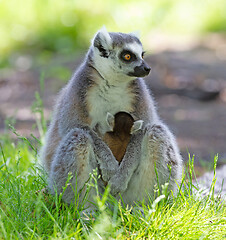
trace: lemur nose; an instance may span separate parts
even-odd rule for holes
[[[149,73],[151,69],[149,66],[150,65],[147,65],[144,61],[143,68],[146,73]]]
[[[149,66],[145,66],[144,69],[147,73],[149,73],[151,69]]]

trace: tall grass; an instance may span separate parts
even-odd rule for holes
[[[60,200],[60,196],[52,196],[40,190],[46,187],[46,177],[38,161],[37,151],[35,147],[31,148],[30,144],[23,139],[15,145],[7,136],[1,137],[0,156],[0,239],[41,239],[45,238],[52,239],[222,239],[226,238],[226,213],[225,202],[221,199],[214,196],[214,191],[215,177],[214,177],[212,186],[207,195],[203,195],[202,191],[198,188],[194,188],[192,181],[194,172],[192,159],[191,158],[185,172],[178,194],[168,196],[165,190],[168,186],[163,186],[162,196],[161,194],[154,201],[150,200],[149,204],[138,203],[134,207],[124,206],[122,201],[116,202],[109,194],[109,189],[107,189],[102,197],[99,193],[94,200],[98,210],[92,216],[83,214],[83,207],[78,207],[74,205],[69,206]],[[98,176],[94,173],[91,177],[95,180]],[[90,187],[97,187],[94,180]],[[113,208],[108,208],[110,202]],[[217,158],[214,159],[216,164]]]
[[[98,192],[97,183],[98,176],[96,171],[91,173],[87,192],[93,187],[97,193],[93,201],[96,206],[97,210],[91,214],[85,214],[84,204],[79,206],[77,205],[76,201],[69,206],[61,200],[62,196],[52,195],[48,194],[45,190],[47,183],[46,175],[39,161],[38,150],[42,144],[42,140],[36,138],[31,134],[30,138],[25,137],[18,134],[15,128],[11,125],[11,130],[15,133],[19,140],[15,143],[9,138],[9,134],[0,137],[0,239],[122,239],[216,239],[226,239],[226,203],[220,196],[215,194],[214,189],[216,178],[217,155],[214,159],[214,176],[211,187],[207,192],[192,184],[196,178],[194,170],[194,158],[190,157],[184,172],[181,185],[178,185],[178,193],[174,194],[167,191],[167,183],[163,186],[156,186],[156,192],[157,198],[154,200],[150,199],[147,205],[141,202],[135,203],[135,206],[125,206],[122,200],[117,202],[109,193],[109,188],[106,188],[105,193],[102,195]],[[37,125],[42,139],[46,130],[46,123],[43,111],[42,95],[44,90],[44,74],[40,79],[40,93],[36,93],[36,100],[31,108],[37,117]]]

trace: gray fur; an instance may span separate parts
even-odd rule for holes
[[[128,34],[116,32],[110,32],[109,34],[111,38],[113,41],[113,47],[118,47],[122,48],[125,44],[126,43],[133,43],[134,41],[141,45],[142,47],[142,45],[139,39],[132,34]]]
[[[154,187],[157,182],[155,171],[156,166],[159,179],[159,185],[163,184],[169,180],[169,190],[176,190],[176,181],[180,181],[182,169],[182,160],[174,137],[167,127],[160,120],[156,111],[154,101],[143,79],[132,77],[127,74],[144,61],[141,56],[142,48],[140,40],[132,34],[116,33],[109,33],[103,29],[96,34],[84,61],[61,92],[54,110],[54,114],[46,136],[46,142],[42,150],[42,160],[49,177],[49,189],[62,193],[70,172],[72,176],[62,198],[69,203],[75,200],[75,196],[80,195],[79,203],[84,196],[87,182],[93,169],[97,169],[101,177],[97,182],[101,193],[106,182],[110,184],[112,194],[117,197],[121,194],[125,203],[131,204],[135,201],[142,200],[147,200],[147,195],[154,196]],[[132,136],[125,155],[120,165],[119,165],[108,146],[102,141],[102,137],[109,127],[106,121],[106,116],[108,112],[113,115],[121,111],[127,112],[132,115],[135,121],[143,120],[142,130],[135,132]],[[137,57],[136,61],[128,64],[121,62],[118,57],[124,47],[133,49]],[[93,201],[94,191],[89,192],[89,201]]]

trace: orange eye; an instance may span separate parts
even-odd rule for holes
[[[129,61],[131,59],[131,55],[129,54],[125,54],[124,57],[125,60]]]

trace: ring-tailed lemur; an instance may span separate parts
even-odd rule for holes
[[[134,121],[133,117],[129,114],[125,112],[117,112],[114,117],[111,113],[107,113],[106,121],[109,126],[109,131],[107,131],[104,135],[102,139],[108,146],[112,152],[114,156],[119,163],[121,162],[125,154],[127,147],[132,135],[133,134],[142,129],[143,121],[141,120]]]
[[[63,199],[69,203],[75,199],[75,194],[79,193],[81,199],[85,193],[84,185],[88,180],[93,169],[97,168],[101,177],[98,182],[101,191],[103,191],[103,180],[111,185],[111,193],[117,197],[119,192],[125,203],[132,204],[139,200],[145,200],[154,195],[154,185],[157,184],[156,169],[158,174],[158,182],[159,186],[169,181],[169,190],[176,190],[176,180],[180,181],[182,170],[182,160],[174,137],[167,127],[158,117],[153,100],[142,77],[149,74],[150,68],[143,59],[143,49],[139,38],[133,34],[108,32],[103,27],[95,36],[84,61],[74,74],[66,86],[62,89],[55,107],[53,118],[47,133],[46,142],[42,150],[43,162],[49,176],[49,187],[52,191],[57,190],[59,194],[65,185],[70,172],[72,176],[69,185],[64,192]],[[127,150],[120,165],[102,138],[107,130],[106,115],[109,111],[112,115],[122,111],[130,114],[136,120],[143,120],[143,130],[133,134],[128,145]],[[88,198],[92,201],[95,193],[91,191]]]

